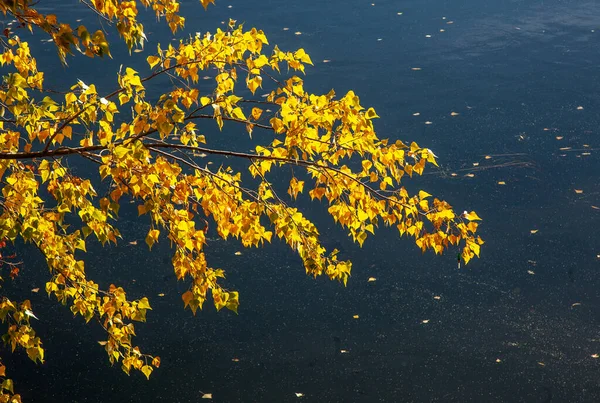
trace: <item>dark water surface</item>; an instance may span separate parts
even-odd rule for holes
[[[181,309],[180,295],[187,285],[175,281],[164,240],[150,255],[144,247],[90,248],[86,265],[89,275],[104,285],[114,282],[127,288],[133,298],[148,294],[154,308],[145,324],[136,325],[140,347],[162,357],[162,365],[147,382],[139,373],[128,377],[110,364],[97,341],[104,336],[96,326],[72,319],[69,310],[48,300],[43,293],[31,295],[47,354],[47,364],[36,366],[20,354],[3,354],[18,390],[28,402],[196,402],[207,392],[218,402],[600,402],[600,360],[590,357],[600,351],[600,238],[598,234],[600,208],[600,114],[600,1],[407,0],[403,1],[267,1],[219,0],[206,14],[194,1],[185,1],[186,33],[213,31],[230,17],[265,30],[270,42],[284,49],[306,48],[316,66],[307,70],[306,85],[312,92],[355,90],[382,117],[375,123],[379,136],[417,142],[434,150],[442,166],[410,184],[447,200],[459,210],[475,210],[482,218],[482,258],[457,271],[454,252],[443,256],[421,255],[412,241],[384,228],[360,250],[314,206],[314,216],[329,247],[339,247],[355,264],[347,289],[333,282],[305,277],[299,259],[281,243],[235,256],[238,244],[210,241],[207,248],[210,263],[227,270],[227,286],[240,291],[242,304],[237,316],[229,312],[216,313],[210,304],[196,317]],[[112,34],[114,61],[75,59],[64,71],[50,45],[30,39],[45,72],[58,88],[67,88],[79,78],[108,92],[115,87],[115,73],[122,62],[146,73],[145,52],[128,56]],[[55,0],[39,4],[69,19],[93,23],[95,17],[82,6]],[[142,239],[146,229],[130,206],[123,206],[120,227],[126,240]],[[34,272],[45,265],[33,252],[17,285],[24,291],[44,283]],[[148,16],[149,49],[172,38],[166,27]],[[245,134],[225,131],[213,140],[219,144],[237,144]]]

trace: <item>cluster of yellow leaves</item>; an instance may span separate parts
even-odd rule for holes
[[[0,388],[0,403],[21,403],[21,398],[19,394],[14,394],[14,387],[12,379],[6,378],[6,366],[0,362],[0,381],[1,379]]]
[[[377,227],[394,225],[400,234],[413,237],[418,247],[438,254],[451,247],[460,247],[465,262],[479,255],[482,239],[476,236],[478,215],[473,212],[456,215],[449,204],[421,190],[411,196],[401,181],[423,173],[427,164],[438,165],[432,151],[415,143],[381,141],[375,133],[373,120],[379,117],[373,108],[364,108],[352,90],[339,99],[333,90],[324,95],[306,92],[303,79],[288,72],[304,72],[311,59],[303,49],[285,53],[275,45],[269,55],[263,51],[269,43],[263,31],[255,29],[246,30],[231,20],[226,30],[192,36],[146,57],[151,71],[146,77],[128,66],[117,74],[117,89],[109,92],[78,80],[64,96],[41,94],[44,78],[27,44],[11,33],[0,55],[0,64],[11,70],[4,78],[9,85],[0,89],[0,177],[2,184],[0,239],[21,240],[33,243],[46,258],[51,275],[45,290],[87,321],[96,318],[108,335],[102,342],[112,364],[118,362],[127,374],[134,368],[147,376],[160,365],[160,359],[143,353],[132,342],[135,321],[145,321],[150,304],[146,297],[130,301],[124,289],[113,284],[105,291],[86,276],[84,262],[75,256],[84,251],[90,235],[102,244],[118,243],[121,237],[116,225],[122,200],[136,202],[139,215],[148,217],[149,227],[145,241],[150,249],[163,236],[174,248],[172,263],[176,278],[190,282],[181,299],[194,314],[210,296],[217,310],[225,307],[237,313],[240,295],[220,286],[226,272],[208,265],[204,251],[209,224],[222,239],[236,238],[246,247],[258,247],[278,237],[300,256],[307,273],[313,276],[325,275],[346,284],[351,273],[351,262],[338,259],[339,250],[327,251],[321,244],[317,227],[300,210],[281,199],[270,180],[272,170],[286,166],[294,167],[287,191],[292,202],[304,192],[317,201],[327,200],[329,213],[360,246]],[[0,10],[12,15],[29,28],[36,26],[51,34],[63,59],[72,47],[84,46],[87,56],[110,54],[103,33],[89,34],[83,26],[74,31],[51,15],[41,15],[24,0],[17,0],[12,7],[0,0]],[[102,0],[89,3],[102,15],[117,22],[116,28],[129,47],[140,45],[145,37],[135,1]],[[260,129],[263,142],[252,152],[207,148],[200,122],[214,120],[220,130],[227,121],[251,134]],[[5,305],[2,321],[7,317],[24,321],[10,326],[5,340],[14,346],[24,346],[33,360],[44,360],[40,342],[21,313],[31,309],[26,301],[19,305]],[[94,178],[76,177],[63,161],[71,156],[85,157],[98,165],[99,178],[110,184],[110,191],[100,197],[93,186]],[[139,0],[165,19],[174,32],[185,24],[177,0]],[[256,185],[251,187],[239,171],[223,165],[215,169],[199,166],[197,156],[244,158]],[[148,100],[146,82],[169,73],[183,84]],[[200,75],[214,77],[214,89],[198,86]],[[252,97],[263,86],[269,89],[263,100]],[[246,84],[238,90],[239,73]],[[200,0],[205,7],[213,1]],[[280,69],[287,66],[287,77]]]

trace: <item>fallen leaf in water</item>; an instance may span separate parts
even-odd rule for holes
[[[469,173],[469,174],[464,175],[467,177],[473,178],[475,175],[473,173]]]
[[[35,293],[39,292],[40,288],[34,288],[30,291],[34,293]]]
[[[593,209],[600,210],[600,207],[599,207],[593,205],[591,206]]]
[[[492,156],[486,155],[485,158],[487,160],[492,159]]]
[[[527,273],[531,275],[534,275],[535,273],[535,272],[531,270],[527,270]]]
[[[235,362],[239,362],[240,361],[239,358],[232,358],[232,361]]]
[[[377,279],[374,277],[369,277],[368,280],[368,282],[375,282]]]
[[[595,359],[596,359],[600,357],[600,355],[596,354],[591,355],[591,357]]]
[[[97,341],[98,344],[102,346],[105,346],[107,343],[107,341]]]
[[[354,320],[355,319],[359,319],[359,315],[353,315]]]
[[[437,295],[433,297],[435,300],[440,300],[441,298],[441,296],[437,296]]]
[[[423,69],[419,67],[412,67],[411,70],[415,71],[419,71]]]
[[[561,140],[565,137],[562,136],[556,136],[556,140]]]
[[[299,392],[297,392],[295,393],[296,397],[297,397],[299,398],[304,396],[304,394]]]
[[[165,293],[160,293],[158,294],[157,295],[157,296],[162,297],[166,296],[165,295]]]
[[[202,395],[202,399],[212,399],[212,393],[205,393]]]
[[[137,245],[137,241],[138,240],[129,242],[129,245]]]
[[[326,59],[325,59],[324,58],[323,63],[328,63],[332,60]]]
[[[539,365],[543,367],[545,366],[545,363],[541,362],[538,362],[538,366]]]
[[[445,32],[445,30],[444,29],[440,29],[439,32]]]
[[[301,35],[303,34],[299,31],[295,32],[295,35]]]
[[[584,152],[580,154],[583,156],[588,156],[592,154],[588,152]]]
[[[418,112],[414,113],[413,112],[413,116],[420,116],[420,113]]]
[[[402,15],[403,13],[402,12],[398,12],[397,15]]]
[[[284,27],[283,29],[284,31],[288,31],[290,29],[288,27]]]
[[[530,233],[533,234],[537,233],[539,230],[535,229],[536,230],[531,230]]]
[[[498,185],[506,185],[506,182],[504,181],[500,181],[496,183],[498,183]]]
[[[426,121],[425,123],[426,125],[430,125],[434,122],[428,121]]]
[[[455,177],[459,175],[456,173],[451,173],[451,176]]]
[[[496,363],[500,363],[501,361],[501,359],[497,358],[496,361]]]
[[[427,38],[431,38],[432,36],[433,35],[428,35],[430,34],[424,36]]]
[[[430,320],[428,319],[424,320],[422,320],[422,323],[425,324],[429,323]]]
[[[459,113],[455,112],[451,112],[450,116],[451,115],[452,116],[456,116],[461,115]]]
[[[480,163],[478,162],[474,163],[471,164],[476,167],[479,166]]]
[[[558,150],[564,151],[569,150],[573,147],[563,147]]]
[[[578,194],[582,194],[583,192],[583,190],[578,189],[574,189],[575,193]]]
[[[143,49],[136,49],[132,52],[137,53],[143,52]]]
[[[579,110],[583,110],[584,109],[583,106],[579,106],[575,109]]]
[[[347,350],[342,349],[341,351],[340,349],[340,353],[345,354],[350,352]]]
[[[577,306],[581,306],[582,304],[578,302],[577,303],[573,303],[572,306],[573,307]]]
[[[447,24],[452,24],[455,22],[453,21],[448,21]]]
[[[233,254],[237,256],[243,255],[242,254],[242,252],[238,251]]]

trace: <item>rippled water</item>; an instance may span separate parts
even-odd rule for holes
[[[600,188],[599,104],[600,100],[600,4],[595,1],[392,1],[361,2],[353,1],[219,1],[207,14],[193,2],[186,2],[187,32],[213,30],[230,17],[265,30],[272,44],[288,49],[304,47],[316,64],[307,71],[307,86],[314,92],[354,90],[381,115],[376,125],[380,137],[417,141],[439,154],[442,170],[430,172],[411,185],[449,200],[458,210],[473,209],[482,217],[482,258],[457,271],[454,254],[440,257],[421,255],[412,242],[384,229],[360,251],[326,217],[314,212],[329,245],[338,247],[354,261],[353,275],[346,289],[328,281],[307,279],[297,258],[280,244],[234,256],[240,245],[209,241],[210,261],[228,271],[227,285],[242,292],[239,316],[209,308],[195,317],[180,309],[180,292],[186,287],[169,276],[168,247],[163,244],[149,255],[142,246],[91,250],[87,271],[104,284],[112,280],[128,288],[133,295],[165,293],[165,298],[152,298],[154,309],[148,323],[137,327],[140,346],[161,356],[163,364],[148,383],[139,375],[128,377],[108,364],[103,350],[94,342],[103,336],[97,328],[70,319],[69,311],[39,295],[32,296],[47,351],[47,364],[36,366],[23,357],[2,355],[16,368],[15,386],[28,402],[152,401],[195,402],[207,391],[219,402],[316,401],[339,402],[493,402],[600,402],[600,361],[590,356],[600,352],[599,292],[600,240],[596,229],[600,221]],[[36,40],[31,46],[47,55],[40,58],[58,87],[71,85],[77,77],[110,90],[115,86],[114,74],[122,62],[143,71],[145,53],[129,55],[116,48],[112,62],[79,59],[66,71],[58,63],[52,47]],[[50,0],[42,5],[73,20],[93,21],[90,12]],[[125,239],[142,239],[143,227],[124,206],[122,227]],[[149,48],[172,39],[166,28],[148,18]],[[26,291],[44,280],[26,272],[19,280]],[[213,141],[239,145],[239,133],[226,132]],[[26,263],[31,268],[44,267],[34,258]]]

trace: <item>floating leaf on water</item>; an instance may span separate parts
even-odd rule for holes
[[[506,182],[504,181],[498,181],[498,183],[497,181],[498,185],[506,185]]]
[[[347,350],[342,349],[341,351],[340,349],[340,353],[345,354],[349,353],[349,351]]]
[[[478,162],[474,163],[471,164],[476,167],[480,165],[480,163]]]
[[[232,358],[232,362],[238,362],[241,360],[238,358]]]
[[[423,322],[421,323],[425,324],[429,323],[430,320],[428,319],[426,319],[421,321]]]
[[[582,304],[578,302],[577,303],[573,303],[572,306],[572,307],[581,306]]]
[[[353,315],[354,320],[355,319],[359,319],[359,315]]]
[[[205,393],[202,395],[202,399],[212,399],[212,393]]]
[[[592,205],[591,207],[594,208],[592,209],[600,210],[600,207]]]
[[[288,27],[284,27],[283,29],[284,31],[288,31],[290,29]]]
[[[165,293],[158,293],[157,296],[162,297],[166,296],[165,295]]]
[[[584,193],[584,191],[579,189],[574,189],[574,190],[576,194],[580,194]]]
[[[242,252],[238,251],[237,251],[233,254],[237,256],[243,255],[242,254]]]
[[[538,366],[539,365],[543,367],[545,366],[545,363],[541,362],[538,362]]]
[[[581,156],[588,156],[592,154],[588,152],[583,152],[582,154],[581,152]]]
[[[498,358],[494,361],[497,363],[501,363],[502,360]]]
[[[31,289],[31,292],[35,293],[39,292],[40,288],[35,288]]]
[[[368,280],[368,282],[375,282],[377,279],[374,277],[369,277]]]
[[[565,136],[556,136],[556,140],[562,140],[564,137]]]
[[[419,71],[423,69],[419,67],[412,67],[411,70],[415,71]]]
[[[469,173],[464,176],[472,178],[475,176],[473,173]]]
[[[297,397],[299,398],[304,396],[304,394],[299,392],[297,392],[295,393],[296,397]]]
[[[535,234],[540,230],[536,229],[534,230],[530,230],[531,235],[532,234]]]
[[[377,38],[377,41],[381,41],[384,39],[380,38]]]
[[[573,147],[563,147],[558,150],[564,151],[569,150]]]
[[[415,116],[420,116],[420,113],[418,112],[416,112],[411,115]]]
[[[137,240],[129,242],[129,245],[137,245]]]
[[[445,30],[444,29],[440,29],[439,32],[445,32]]]
[[[441,298],[442,297],[437,295],[433,297],[435,300],[440,300]]]
[[[583,110],[584,109],[583,106],[579,106],[575,109],[579,110]]]
[[[426,125],[430,125],[434,122],[428,121],[426,121],[425,123]]]
[[[535,272],[531,270],[527,270],[527,273],[530,275],[535,275]]]
[[[454,23],[454,21],[448,21],[447,24],[449,24],[449,25]]]
[[[302,35],[302,32],[298,31],[294,33],[296,34],[294,35]]]
[[[107,341],[98,341],[97,343],[102,346],[105,346],[107,343]]]
[[[595,359],[599,358],[600,356],[599,354],[592,354],[591,357]]]
[[[398,12],[397,15],[402,15],[403,13],[402,12]]]
[[[456,173],[451,173],[451,176],[455,177],[459,175]]]
[[[325,59],[324,58],[323,63],[328,63],[332,60],[326,59]]]
[[[456,112],[451,112],[450,115],[452,116],[456,116],[460,115],[460,113]]]
[[[424,36],[427,38],[431,38],[433,36],[429,34],[428,34]]]

